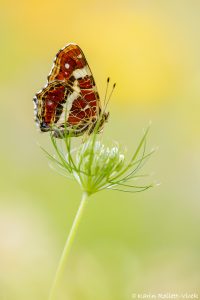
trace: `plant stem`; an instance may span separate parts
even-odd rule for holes
[[[87,192],[83,192],[81,201],[77,212],[74,220],[69,234],[64,247],[58,266],[56,272],[52,286],[50,291],[49,300],[54,300],[56,295],[56,291],[58,287],[63,274],[65,269],[65,267],[69,253],[73,243],[78,227],[80,223],[83,212],[87,202],[87,198],[88,196]]]

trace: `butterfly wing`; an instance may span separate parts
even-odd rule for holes
[[[96,102],[91,100],[89,94],[85,94],[86,98],[81,96],[77,91],[68,86],[65,82],[56,80],[49,83],[44,89],[37,93],[33,100],[35,104],[35,115],[36,121],[39,126],[41,131],[45,132],[50,130],[58,132],[59,130],[64,131],[64,129],[68,131],[73,136],[77,136],[83,134],[91,126],[96,122]]]
[[[74,74],[75,76],[78,71],[76,71],[85,68],[85,72],[87,67],[88,67],[87,74],[84,75],[91,75],[91,72],[88,65],[84,55],[82,51],[78,45],[72,44],[68,44],[68,45],[61,49],[56,55],[52,69],[48,77],[48,81],[50,82],[56,80],[63,80],[67,81],[71,79]]]
[[[47,131],[51,130],[52,125],[56,123],[58,121],[63,110],[63,105],[66,101],[66,98],[68,94],[68,91],[63,83],[59,81],[53,81],[36,94],[33,100],[35,104],[35,113],[36,121],[40,127],[41,131]]]
[[[65,81],[74,91],[78,93],[83,100],[83,102],[94,110],[95,106],[95,114],[100,114],[100,102],[99,97],[94,79],[91,71],[83,52],[78,45],[73,44],[69,44],[58,52],[55,58],[53,67],[48,77],[48,81],[51,82],[57,80]],[[77,100],[73,105],[77,110],[77,105],[80,101]]]
[[[96,122],[101,112],[99,96],[97,90],[95,82],[88,64],[84,55],[80,47],[74,44],[69,44],[57,53],[52,70],[48,77],[48,85],[43,90],[36,94],[34,101],[36,105],[36,121],[39,123],[41,131],[46,131],[51,130],[56,126],[57,129],[67,128],[72,131],[74,130],[74,135],[79,135],[84,133],[88,128],[90,126]]]

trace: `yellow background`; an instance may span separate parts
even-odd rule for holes
[[[69,42],[75,42],[83,49],[93,72],[101,97],[105,94],[105,84],[107,76],[118,84],[109,107],[110,113],[110,121],[105,127],[105,136],[107,140],[117,140],[131,152],[136,146],[144,128],[152,121],[151,131],[148,139],[149,147],[159,146],[159,150],[145,167],[145,172],[154,172],[153,178],[161,182],[161,186],[140,194],[127,194],[109,191],[102,192],[92,197],[85,214],[74,245],[60,292],[58,300],[132,300],[132,293],[200,293],[200,220],[199,216],[200,142],[200,2],[179,0],[159,1],[130,0],[74,1],[14,1],[1,1],[0,17],[1,21],[0,34],[1,39],[0,54],[1,65],[0,74],[0,122],[1,149],[0,164],[1,168],[0,215],[0,300],[42,300],[46,299],[63,245],[79,203],[81,192],[75,183],[68,181],[49,169],[47,160],[37,144],[39,143],[51,150],[48,135],[38,133],[33,122],[33,108],[32,99],[35,93],[43,87],[52,65],[53,58],[59,49]]]

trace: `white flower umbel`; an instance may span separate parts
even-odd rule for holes
[[[56,292],[61,278],[64,271],[67,258],[75,236],[82,215],[89,196],[97,192],[105,189],[109,189],[133,193],[146,190],[153,186],[153,184],[143,185],[138,185],[134,182],[145,175],[138,175],[138,173],[145,162],[155,150],[153,150],[146,154],[146,140],[149,128],[144,133],[144,134],[137,148],[129,160],[127,159],[125,154],[116,143],[110,147],[105,146],[99,139],[99,135],[95,131],[82,142],[79,146],[73,147],[73,138],[68,135],[64,135],[62,139],[58,139],[53,136],[53,134],[50,134],[52,144],[55,151],[55,155],[51,155],[47,151],[43,149],[50,159],[51,161],[55,163],[60,173],[68,178],[74,179],[81,187],[83,194],[82,199],[64,248],[56,273],[53,285],[50,293],[49,300],[57,299],[56,296]]]

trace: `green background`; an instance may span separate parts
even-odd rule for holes
[[[46,299],[64,243],[80,201],[81,192],[78,186],[52,171],[48,166],[48,161],[38,144],[52,151],[48,135],[40,134],[36,129],[33,119],[32,97],[45,83],[56,52],[67,43],[74,42],[81,46],[91,66],[101,97],[105,94],[105,84],[107,75],[118,84],[109,107],[110,119],[104,130],[105,139],[117,141],[132,153],[151,119],[152,124],[148,141],[148,149],[158,145],[159,149],[144,168],[144,172],[155,172],[152,178],[161,182],[160,186],[139,194],[130,194],[111,191],[104,191],[92,196],[78,232],[69,261],[58,299],[83,300],[130,300],[133,293],[200,293],[200,221],[199,214],[200,142],[199,135],[200,87],[200,38],[199,34],[200,20],[200,1],[124,1],[120,0],[116,1],[36,1],[2,1],[0,14],[1,20],[0,34],[1,38],[0,56],[1,60],[0,85],[1,104],[0,117],[1,154],[0,159],[1,172],[0,209],[0,300],[42,300]]]

